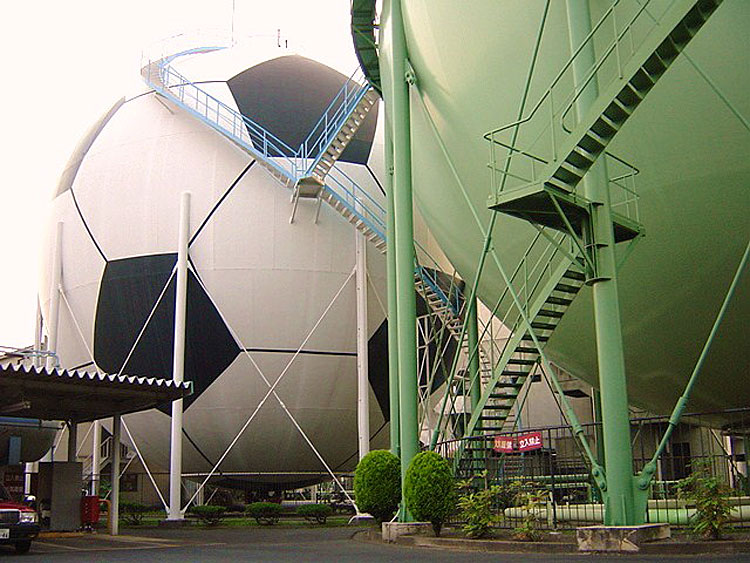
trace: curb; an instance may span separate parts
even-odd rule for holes
[[[580,555],[592,555],[605,552],[586,552],[578,551],[576,542],[522,542],[503,540],[480,540],[457,538],[439,538],[427,536],[405,535],[397,538],[393,544],[408,547],[483,552],[528,553],[532,552],[537,553]],[[656,555],[679,556],[705,554],[727,554],[750,553],[750,540],[726,540],[695,542],[667,541],[644,544],[638,552],[623,553],[619,555]],[[384,544],[379,530],[365,530],[354,533],[352,537],[355,541]],[[618,555],[611,552],[606,553],[613,555]]]

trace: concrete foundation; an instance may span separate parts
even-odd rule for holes
[[[578,551],[619,552],[638,552],[643,543],[671,538],[671,532],[669,524],[646,524],[634,526],[594,526],[577,528]]]
[[[398,537],[406,535],[434,535],[431,523],[427,522],[412,522],[408,523],[394,522],[382,522],[382,537],[383,541],[391,543],[395,542]]]

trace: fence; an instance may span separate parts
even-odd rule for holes
[[[540,528],[563,529],[603,522],[603,508],[600,494],[590,474],[590,469],[570,425],[521,430],[495,435],[481,435],[443,442],[437,445],[438,453],[452,460],[463,444],[466,452],[458,465],[458,479],[471,480],[473,487],[497,485],[500,492],[495,496],[494,507],[501,527],[516,528],[531,510]],[[750,483],[745,453],[750,445],[750,409],[734,409],[716,412],[685,415],[671,438],[667,450],[659,461],[649,494],[647,522],[668,522],[677,526],[687,525],[695,509],[677,494],[677,483],[690,475],[699,459],[731,490],[732,526],[750,528]],[[631,443],[634,460],[634,473],[640,472],[653,455],[668,423],[668,417],[644,417],[631,419]],[[603,453],[600,423],[584,424],[586,438],[600,457]],[[531,507],[516,506],[519,492],[543,491],[544,501]]]

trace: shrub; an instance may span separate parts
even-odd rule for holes
[[[255,502],[247,506],[247,514],[251,517],[255,519],[258,524],[267,525],[274,525],[278,523],[282,511],[280,504],[265,502]]]
[[[212,505],[199,505],[197,506],[192,506],[190,512],[198,518],[200,522],[210,526],[217,525],[223,519],[226,508],[222,506]]]
[[[144,514],[149,511],[149,507],[141,503],[129,502],[122,502],[120,505],[120,514],[125,523],[132,525],[141,525]]]
[[[355,471],[354,483],[355,497],[359,510],[370,514],[379,522],[390,520],[398,507],[401,497],[400,461],[397,456],[386,450],[373,450],[360,461]]]
[[[534,488],[534,483],[523,484],[517,481],[514,485],[517,490],[515,498],[516,505],[522,508],[524,515],[520,526],[514,529],[515,535],[515,539],[522,541],[537,541],[540,539],[537,527],[538,515],[538,511],[541,506],[546,503],[548,493],[544,490]]]
[[[297,515],[304,517],[307,521],[321,524],[325,524],[328,516],[333,515],[333,510],[331,506],[324,504],[309,504],[307,505],[300,505],[297,509]]]
[[[691,475],[679,481],[678,486],[678,495],[695,505],[696,513],[691,519],[691,525],[693,532],[706,538],[718,540],[726,528],[731,511],[731,507],[729,499],[730,491],[713,473],[710,461],[706,460],[694,460],[691,464]]]
[[[501,492],[501,488],[497,486],[486,487],[486,479],[484,487],[476,491],[472,490],[472,480],[465,480],[458,485],[464,492],[457,503],[460,511],[460,519],[465,522],[461,529],[469,538],[478,539],[488,536],[494,524],[498,521],[498,517],[493,513],[493,501]]]
[[[407,508],[418,521],[430,521],[436,536],[439,536],[443,523],[454,511],[456,506],[455,483],[451,466],[448,461],[433,451],[426,451],[418,454],[413,458],[407,470],[405,478],[405,499]]]

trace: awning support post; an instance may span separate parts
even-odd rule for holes
[[[77,458],[77,433],[78,425],[72,421],[68,421],[67,425],[68,427],[68,462],[75,462]]]
[[[101,460],[100,456],[101,452],[101,423],[98,419],[93,422],[92,441],[92,457],[91,480],[91,494],[97,496],[99,495],[100,476],[100,470]]]
[[[190,209],[190,192],[181,193],[178,246],[176,288],[174,338],[173,379],[174,383],[182,383],[184,379],[186,312],[188,272],[188,256]],[[183,513],[181,509],[182,448],[183,414],[183,399],[173,400],[172,407],[170,453],[170,477],[169,508],[167,520],[174,521],[183,519]]]

